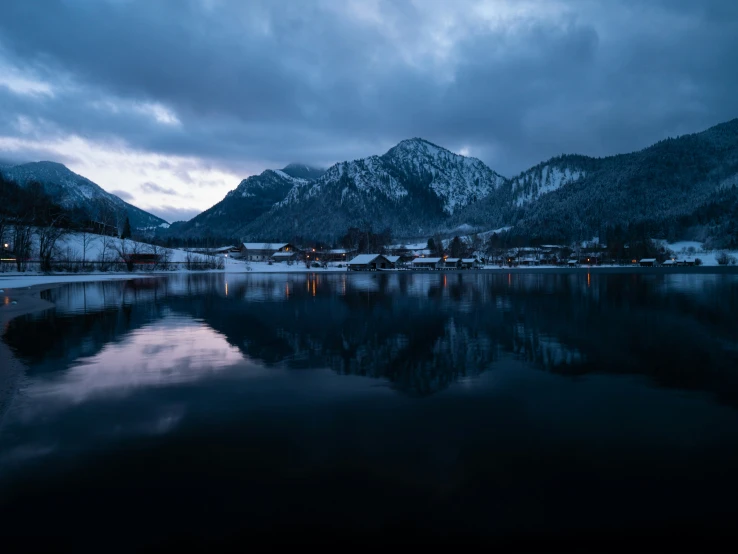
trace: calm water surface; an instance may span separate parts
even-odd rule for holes
[[[92,541],[114,537],[115,545],[139,545],[176,540],[218,540],[271,532],[297,540],[311,532],[328,539],[346,532],[375,536],[464,538],[598,536],[732,534],[738,489],[738,274],[469,274],[241,275],[182,275],[153,279],[66,285],[44,293],[56,309],[12,321],[2,338],[28,367],[0,421],[0,526],[19,534]]]

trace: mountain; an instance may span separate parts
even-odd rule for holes
[[[56,202],[66,208],[82,208],[92,217],[104,210],[127,215],[133,228],[140,229],[148,229],[165,228],[169,226],[167,222],[124,201],[119,197],[105,191],[98,185],[88,179],[73,172],[62,164],[46,161],[0,167],[0,172],[7,179],[14,182],[23,187],[34,181],[40,183],[47,194]]]
[[[516,234],[561,240],[588,239],[602,232],[603,228],[633,224],[645,226],[650,236],[668,236],[679,239],[684,238],[698,226],[713,225],[716,229],[719,222],[706,220],[694,215],[719,197],[725,200],[738,186],[738,118],[702,132],[664,140],[638,152],[601,158],[578,156],[560,156],[538,165],[508,181],[498,198],[487,199],[458,216],[464,223],[483,225],[499,221],[515,226]],[[701,232],[714,235],[704,227]]]
[[[168,231],[170,235],[180,237],[202,237],[209,236],[223,238],[236,236],[235,231],[268,211],[276,204],[285,199],[290,190],[297,186],[307,185],[312,181],[292,176],[286,171],[296,174],[317,173],[321,170],[293,164],[282,170],[267,170],[258,175],[255,175],[241,181],[237,188],[229,192],[220,202],[186,222],[174,222]]]
[[[464,226],[472,228],[495,228],[513,225],[521,220],[529,209],[550,194],[564,187],[568,187],[594,172],[599,163],[599,159],[576,155],[567,155],[550,159],[535,166],[506,181],[492,194],[458,212],[452,220],[456,227]]]
[[[416,138],[401,142],[383,155],[335,164],[316,180],[296,182],[284,199],[258,218],[235,230],[238,237],[269,240],[284,237],[302,236],[330,240],[342,235],[348,227],[369,223],[376,231],[389,227],[397,234],[413,234],[432,233],[457,210],[486,197],[506,182],[505,178],[494,172],[478,159],[458,155],[422,139]]]
[[[576,155],[561,155],[538,164],[512,178],[505,179],[477,159],[460,156],[420,138],[404,140],[382,155],[338,163],[324,171],[297,164],[246,179],[219,204],[188,222],[174,225],[170,231],[191,236],[213,235],[254,240],[292,240],[298,237],[335,241],[350,227],[371,225],[376,232],[389,227],[395,237],[423,237],[459,229],[478,230],[512,227],[511,234],[559,242],[586,240],[616,226],[637,228],[653,237],[702,240],[726,238],[738,245],[738,118],[698,133],[663,140],[638,152],[598,158]]]
[[[294,178],[312,181],[316,180],[324,174],[326,170],[324,169],[306,165],[305,164],[291,163],[282,169],[281,171]]]

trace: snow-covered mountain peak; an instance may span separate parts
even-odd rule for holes
[[[289,188],[296,185],[307,184],[309,181],[291,176],[282,170],[277,170],[267,169],[260,174],[251,176],[242,180],[236,188],[228,193],[226,197],[235,196],[239,196],[243,198],[260,196],[262,191],[266,189],[272,189],[276,187]]]
[[[398,158],[419,157],[438,158],[439,156],[456,155],[446,149],[432,143],[424,139],[417,137],[416,138],[406,139],[400,142],[385,153],[383,157]]]
[[[290,163],[281,170],[282,172],[291,176],[291,177],[309,180],[315,180],[321,177],[325,173],[325,169],[312,166],[307,164],[299,163]]]

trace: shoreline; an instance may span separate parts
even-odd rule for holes
[[[3,338],[11,321],[15,318],[55,308],[54,303],[45,300],[40,297],[41,292],[54,289],[70,282],[90,282],[108,280],[125,280],[133,278],[145,278],[147,274],[132,275],[128,274],[76,275],[70,277],[88,276],[92,278],[81,281],[77,279],[71,280],[58,279],[66,275],[50,275],[16,276],[0,277],[0,325],[0,430],[2,427],[4,416],[11,403],[17,388],[18,380],[23,373],[26,367],[14,354]],[[42,282],[10,287],[5,284],[12,283],[12,279],[23,279],[34,276]],[[14,300],[18,304],[11,304]]]
[[[17,389],[17,384],[19,379],[26,367],[14,354],[3,338],[11,321],[18,317],[54,308],[54,304],[41,298],[40,293],[57,287],[62,284],[41,284],[29,287],[5,289],[0,282],[0,287],[3,291],[0,295],[1,306],[0,307],[0,369],[0,410],[0,427],[1,429],[4,416],[11,403]],[[13,300],[19,304],[12,304]]]

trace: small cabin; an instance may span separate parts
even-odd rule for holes
[[[642,267],[653,267],[657,265],[657,260],[654,258],[644,258],[639,261],[639,265]]]
[[[481,266],[480,261],[475,258],[464,258],[460,260],[460,268],[468,270],[478,268]]]
[[[274,254],[284,252],[295,252],[299,250],[290,243],[242,243],[240,250],[240,254],[243,259],[249,261],[266,261],[273,258]]]
[[[272,255],[271,260],[276,263],[281,263],[292,262],[296,260],[296,254],[295,250],[290,252],[276,252]]]
[[[445,269],[460,269],[461,265],[461,258],[447,258],[444,260],[443,267]]]
[[[401,256],[397,255],[387,255],[386,258],[390,263],[392,268],[396,268],[400,266],[402,262],[401,261]]]
[[[337,262],[344,263],[350,260],[356,256],[356,249],[345,249],[341,248],[339,249],[332,249],[317,251],[314,254],[317,260],[324,262]]]
[[[417,270],[425,269],[428,270],[433,270],[440,269],[443,265],[443,258],[424,258],[420,257],[413,260],[411,264],[412,269]]]
[[[384,255],[378,254],[362,254],[353,258],[347,265],[348,270],[355,271],[375,271],[385,269],[390,269],[393,267],[390,261]]]
[[[148,253],[131,253],[123,256],[124,261],[129,264],[146,265],[152,265],[157,263],[160,261],[160,257],[158,254]]]
[[[519,265],[524,266],[535,266],[540,265],[540,260],[536,258],[532,257],[524,257],[526,258],[521,258],[519,261]]]

